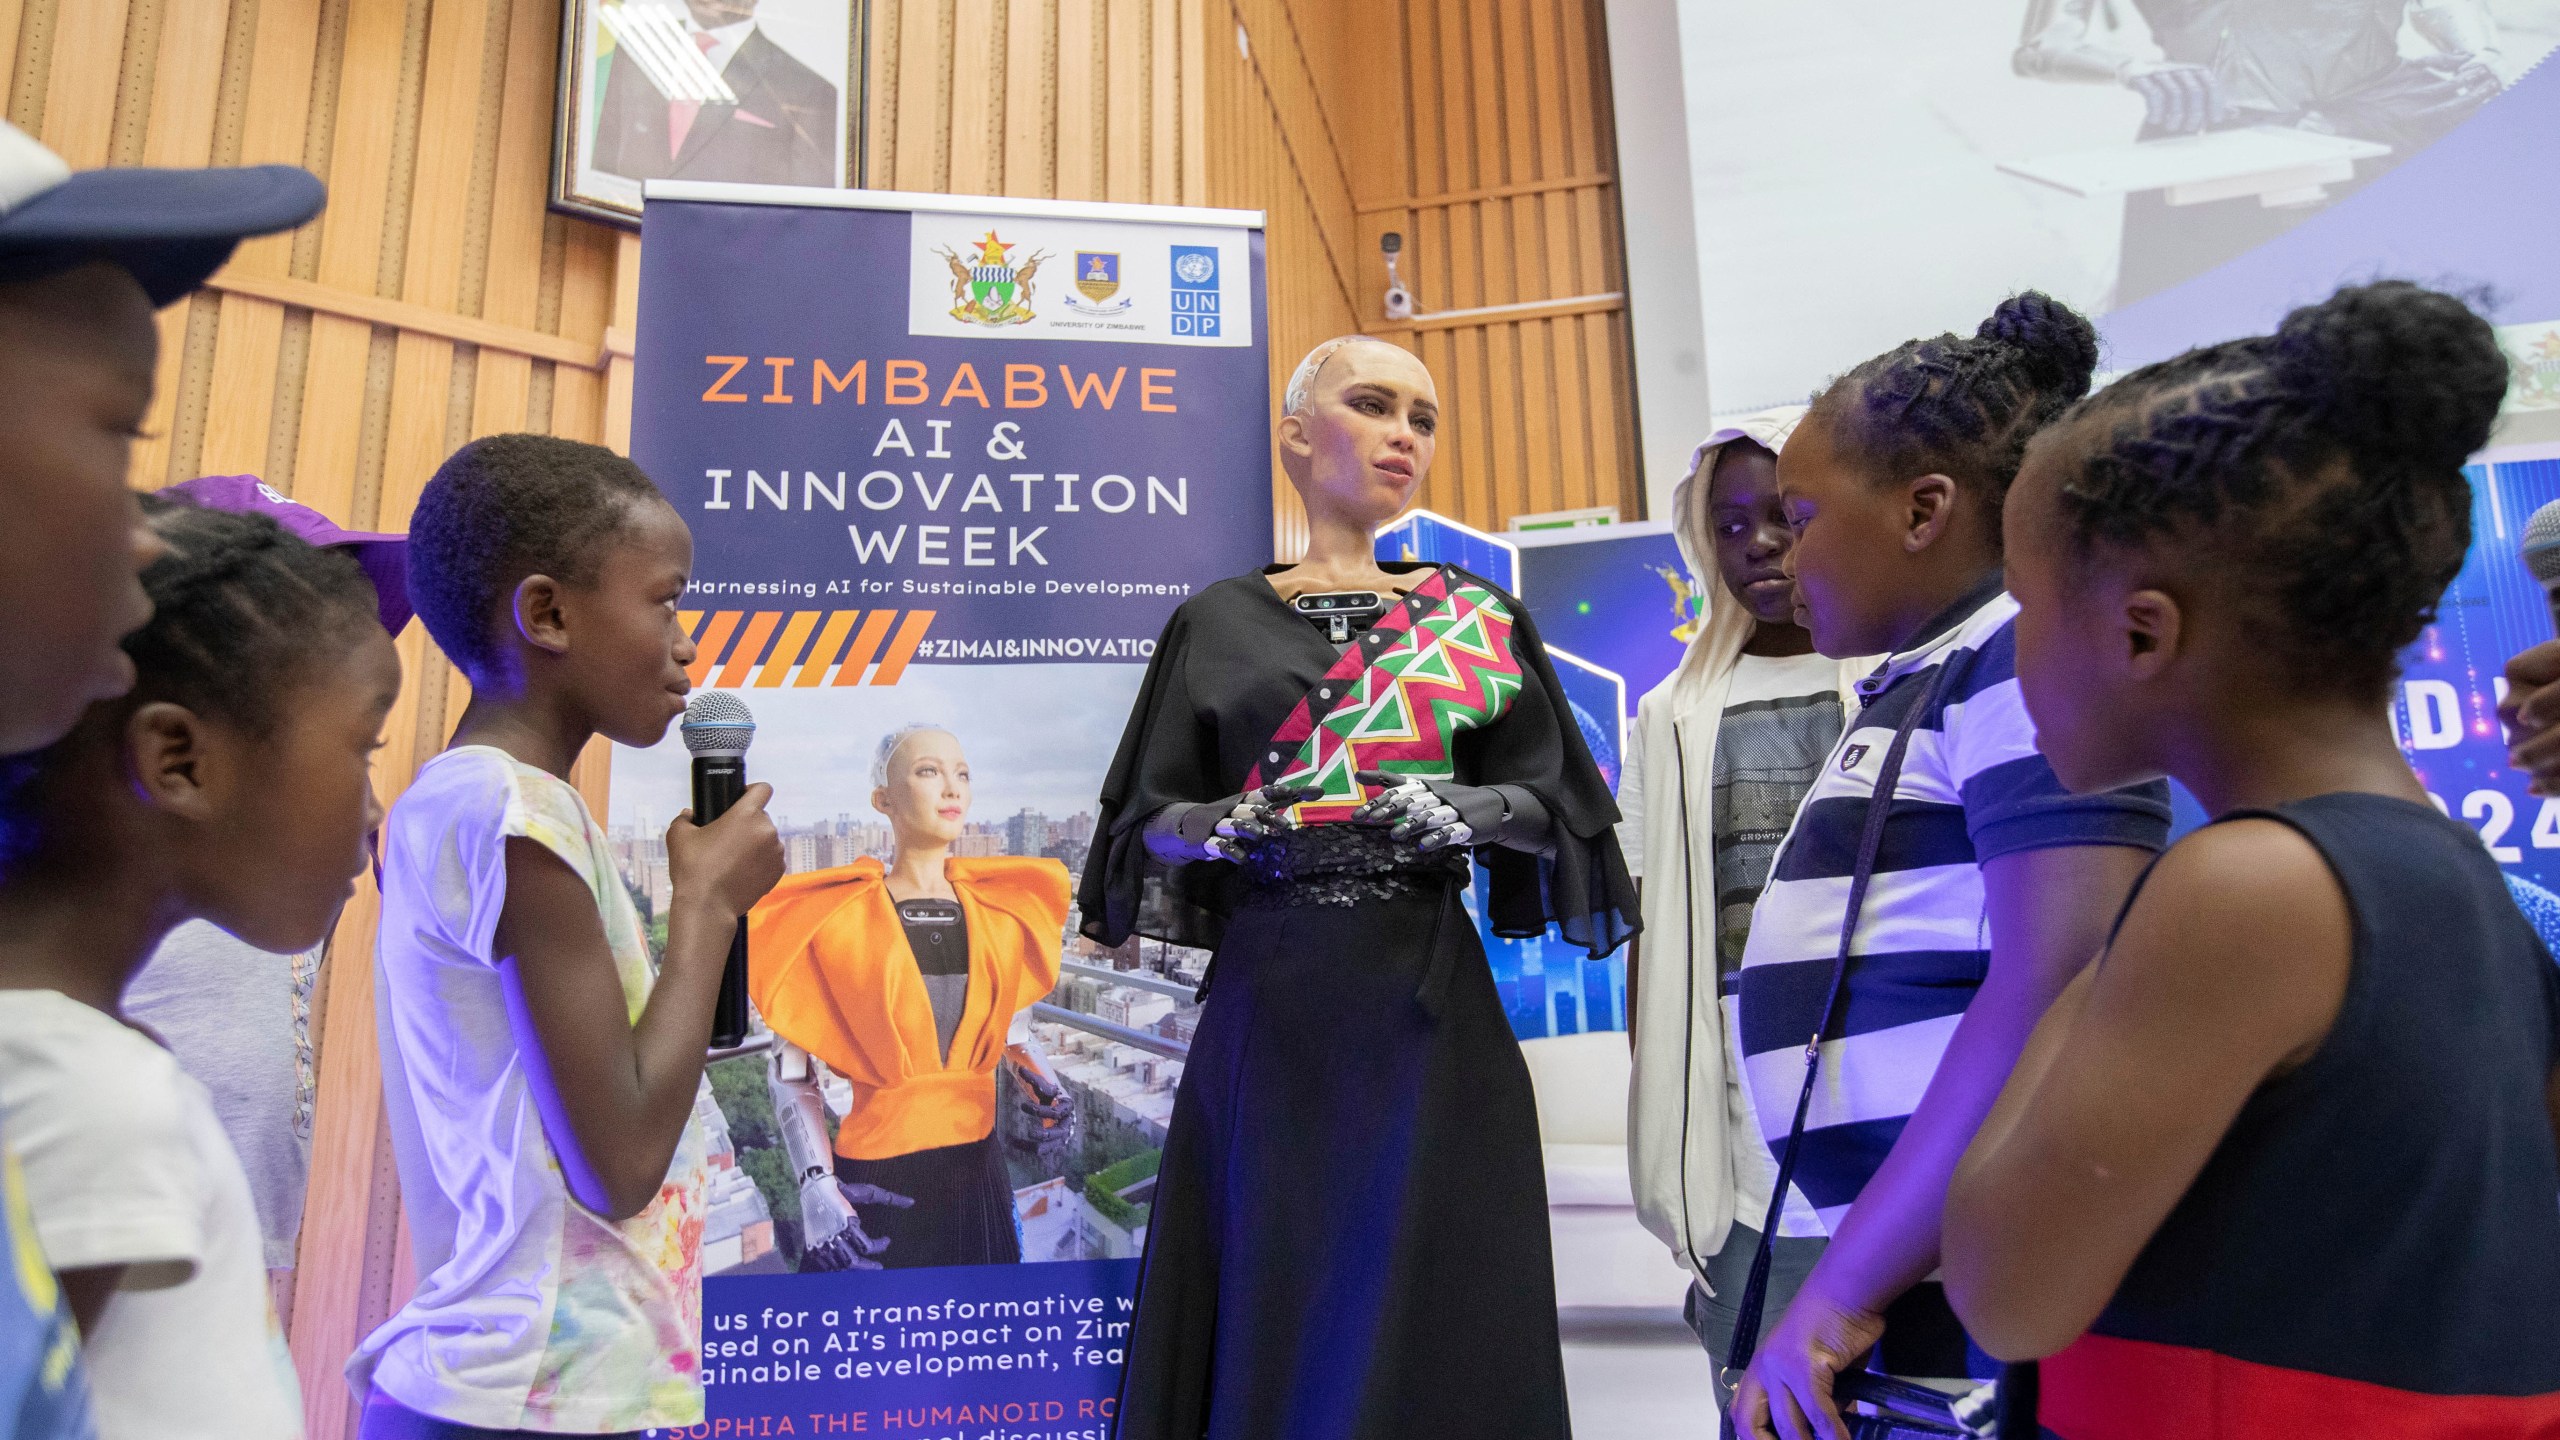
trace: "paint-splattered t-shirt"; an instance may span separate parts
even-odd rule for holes
[[[693,1425],[703,1418],[699,1341],[700,1259],[709,1153],[698,1106],[657,1198],[631,1219],[615,1223],[583,1207],[568,1192],[515,1039],[492,943],[506,893],[506,841],[527,838],[560,857],[593,891],[623,988],[627,1022],[638,1017],[654,978],[641,919],[609,856],[606,838],[573,787],[494,748],[461,746],[431,760],[387,816],[382,839],[383,912],[377,949],[377,1014],[386,1104],[420,1280],[414,1297],[366,1341],[349,1363],[350,1377],[427,1416],[489,1429],[606,1432]]]

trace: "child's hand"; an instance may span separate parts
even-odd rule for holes
[[[1832,1395],[1835,1375],[1858,1364],[1881,1338],[1886,1325],[1880,1314],[1839,1304],[1809,1288],[1801,1291],[1763,1340],[1746,1374],[1738,1381],[1730,1418],[1734,1431],[1748,1440],[1848,1440],[1851,1432]]]
[[[2560,639],[2536,645],[2514,656],[2505,667],[2510,691],[2498,707],[2501,721],[2507,729],[2510,748],[2509,764],[2531,777],[2530,792],[2539,795],[2560,794],[2560,683]]]
[[[724,922],[743,916],[783,877],[786,856],[777,831],[765,808],[772,792],[769,783],[750,784],[727,812],[707,826],[696,826],[688,809],[671,822],[666,837],[671,889],[678,903],[705,904]]]

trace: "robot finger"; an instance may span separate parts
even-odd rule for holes
[[[1365,803],[1353,818],[1375,824],[1393,824],[1410,815],[1426,811],[1438,803],[1438,798],[1429,788],[1418,781],[1407,780],[1392,787]]]
[[[1275,819],[1265,814],[1247,812],[1241,809],[1232,817],[1218,821],[1213,832],[1216,836],[1239,840],[1257,840],[1266,838],[1274,832]]]
[[[1429,852],[1452,846],[1464,846],[1472,840],[1473,834],[1472,828],[1463,822],[1455,822],[1442,827],[1432,829],[1423,834],[1418,844],[1420,851]]]
[[[2145,107],[2144,123],[2147,129],[2168,130],[2168,92],[2158,76],[2139,73],[2128,78],[2127,84],[2143,102]]]
[[[2211,121],[2211,73],[2199,67],[2181,72],[2182,89],[2184,93],[2184,128],[2191,133],[2203,131]]]
[[[1392,838],[1405,839],[1427,832],[1445,828],[1457,822],[1458,814],[1454,808],[1445,804],[1434,804],[1428,808],[1409,811],[1396,823],[1391,832]]]

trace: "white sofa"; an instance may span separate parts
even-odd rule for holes
[[[1544,1156],[1559,1307],[1677,1308],[1687,1289],[1687,1276],[1667,1247],[1638,1224],[1628,1169],[1627,1110],[1631,1068],[1627,1036],[1615,1031],[1527,1040],[1522,1043],[1536,1095]]]

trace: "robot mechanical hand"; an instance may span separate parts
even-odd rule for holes
[[[1285,813],[1287,808],[1323,793],[1315,787],[1274,784],[1218,801],[1203,803],[1176,803],[1161,808],[1146,824],[1144,836],[1148,850],[1161,862],[1172,866],[1207,859],[1242,861],[1250,844],[1295,826]]]
[[[893,1242],[870,1236],[861,1224],[856,1206],[870,1204],[906,1209],[916,1202],[910,1197],[869,1184],[849,1184],[822,1170],[803,1177],[800,1187],[804,1245],[800,1268],[803,1273],[855,1270],[877,1270],[884,1267],[876,1258]]]
[[[1353,823],[1386,826],[1395,840],[1411,840],[1422,852],[1491,841],[1511,811],[1506,797],[1496,789],[1459,784],[1453,781],[1400,777],[1377,771],[1362,771],[1356,777],[1362,784],[1387,787],[1353,814]]]
[[[814,1057],[794,1044],[778,1040],[768,1057],[767,1082],[783,1152],[797,1174],[803,1242],[802,1271],[883,1269],[876,1258],[892,1242],[874,1237],[862,1226],[855,1206],[877,1205],[903,1209],[914,1205],[913,1198],[869,1184],[846,1184],[835,1176],[822,1091],[824,1069]]]
[[[1078,1138],[1078,1118],[1074,1099],[1059,1086],[1026,1064],[1010,1063],[1013,1081],[1010,1092],[1015,1110],[1014,1145],[1046,1167],[1055,1165],[1073,1149]]]
[[[2146,107],[2146,125],[2169,134],[2195,134],[2223,121],[2229,109],[2217,74],[2208,66],[2165,61],[2129,63],[2122,73],[2122,83],[2142,98]]]

